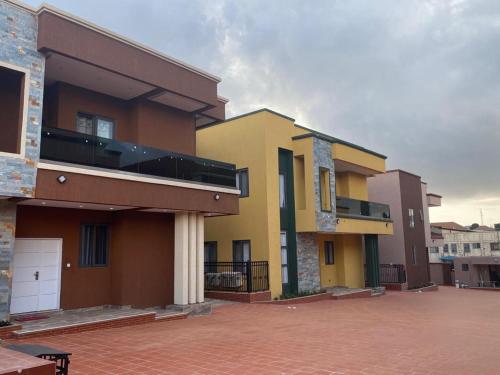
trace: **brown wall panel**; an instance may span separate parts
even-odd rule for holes
[[[68,309],[97,306],[107,304],[130,305],[136,307],[163,306],[173,303],[174,220],[172,214],[163,214],[131,212],[110,212],[46,207],[18,206],[16,236],[20,238],[63,238],[61,290],[61,308]],[[108,224],[110,229],[110,253],[107,267],[85,268],[79,267],[80,237],[80,226],[85,223]],[[72,264],[70,268],[64,267],[68,262]]]
[[[420,213],[423,209],[421,186],[421,181],[420,177],[408,173],[400,172],[400,181],[404,237],[406,258],[407,280],[409,288],[419,287],[430,281],[429,268],[425,236],[424,222],[421,218]],[[415,221],[415,227],[410,229],[409,220],[409,209],[414,209]],[[412,248],[415,244],[417,251],[417,265],[412,265]]]
[[[225,214],[238,214],[239,195],[220,193],[218,202],[214,198],[215,192],[163,185],[78,174],[39,169],[37,175],[37,181],[35,197],[41,199],[93,203],[150,208],[156,208]],[[57,177],[62,174],[68,179],[63,185],[57,182]]]
[[[195,156],[196,148],[196,141],[194,115],[189,113],[145,100],[129,102],[81,88],[62,83],[58,83],[48,87],[46,98],[44,102],[44,125],[59,128],[76,131],[76,117],[79,112],[109,118],[115,121],[115,139],[122,141]]]
[[[46,51],[54,51],[67,56],[99,66],[104,68],[195,99],[214,106],[218,105],[217,92],[217,82],[183,67],[173,63],[118,40],[100,33],[54,14],[47,12],[42,12],[39,16],[38,45],[39,50]]]
[[[174,247],[174,216],[170,214],[162,214],[131,212],[117,212],[114,217],[112,232],[112,303],[120,305],[132,305],[137,307],[162,306],[173,303]]]

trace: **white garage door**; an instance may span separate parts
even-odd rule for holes
[[[61,264],[62,246],[62,239],[26,239],[16,238],[14,249],[12,291],[11,305],[10,310],[11,314],[58,309],[59,309],[60,297]]]

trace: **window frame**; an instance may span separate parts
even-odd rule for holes
[[[288,207],[287,190],[287,174],[288,173],[279,171],[278,176],[278,190],[279,208],[281,209],[285,209]],[[283,196],[281,194],[281,176],[283,176]],[[284,201],[284,205],[283,206],[281,205],[282,197],[283,197]]]
[[[116,121],[112,118],[100,115],[94,114],[89,113],[84,111],[77,111],[75,119],[75,130],[79,133],[93,136],[106,139],[110,139],[114,140],[116,133]],[[111,132],[111,138],[101,137],[97,136],[97,130],[98,120],[102,120],[107,121],[112,123]],[[86,117],[92,120],[92,134],[78,132],[78,117]]]
[[[328,168],[320,166],[319,169],[319,179],[318,184],[319,182],[320,205],[321,212],[332,212],[333,207],[332,206],[331,180],[331,170]],[[324,188],[326,188],[328,193],[325,197],[327,200],[327,204],[325,209],[325,204],[323,196]],[[326,182],[327,186],[323,187],[322,180],[325,172],[327,177]]]
[[[289,272],[288,251],[288,231],[284,230],[280,230],[280,254],[281,274],[281,283],[284,285],[288,285],[290,280],[289,281],[289,276],[288,272]],[[283,264],[283,258],[282,253],[284,249],[286,253],[286,258],[287,262]],[[286,244],[282,245],[281,241],[281,237],[284,233],[286,240]],[[286,268],[286,273],[287,279],[285,283],[283,280],[283,276],[284,268]]]
[[[454,254],[458,253],[458,244],[456,243],[451,243],[450,249],[451,253],[456,253]]]
[[[412,264],[413,266],[417,266],[417,247],[416,245],[412,245]]]
[[[490,245],[490,251],[500,251],[500,242],[491,242]]]
[[[232,258],[233,262],[247,262],[244,260],[240,261],[236,261],[235,258],[235,246],[239,243],[243,243],[248,242],[249,253],[249,257],[248,261],[251,261],[252,258],[251,253],[251,240],[249,239],[246,239],[242,240],[233,240],[232,243]]]
[[[323,245],[324,255],[324,261],[325,265],[335,265],[335,248],[334,241],[328,240],[326,242],[325,240]],[[328,250],[331,249],[331,255],[332,256],[328,255],[327,249]],[[331,244],[331,248],[329,248],[328,249],[327,244]]]
[[[82,223],[80,226],[80,241],[79,264],[79,268],[103,268],[107,267],[110,263],[110,237],[111,239],[110,230],[110,225],[103,223]],[[103,264],[95,264],[95,247],[97,243],[97,227],[106,227],[106,239],[105,254],[106,262]],[[90,226],[91,226],[93,231],[94,236],[93,241],[92,260],[92,264],[84,264],[83,259],[84,261],[83,251],[85,247],[84,244],[84,228]]]
[[[465,253],[470,253],[471,251],[471,243],[465,243],[463,244],[464,252]]]
[[[20,100],[21,107],[19,113],[19,117],[20,128],[18,128],[19,133],[17,142],[18,146],[18,152],[0,151],[0,156],[5,157],[24,159],[26,154],[27,121],[28,117],[30,89],[31,75],[31,70],[2,61],[0,61],[0,67],[6,69],[15,71],[24,74],[22,81]]]
[[[409,221],[409,227],[411,228],[415,228],[415,215],[413,207],[408,209]]]
[[[473,244],[472,242],[472,249],[481,249],[481,243],[474,242]],[[477,245],[479,246],[476,246]]]
[[[244,198],[249,197],[250,193],[249,189],[250,185],[249,180],[249,168],[247,167],[245,168],[241,168],[236,170],[237,187],[240,192],[240,198]],[[242,185],[241,180],[241,174],[242,172],[246,173],[247,177],[246,195],[243,194],[243,190],[241,188]]]
[[[443,247],[443,253],[449,253],[449,244],[444,244]]]
[[[461,271],[464,272],[469,272],[470,270],[469,264],[467,263],[462,263],[461,266]]]

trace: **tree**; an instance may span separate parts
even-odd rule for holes
[[[475,229],[479,227],[479,224],[477,223],[473,223],[470,227],[470,229],[474,230]]]

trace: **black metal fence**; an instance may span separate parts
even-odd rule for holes
[[[215,290],[241,292],[253,292],[269,290],[268,261],[248,261],[246,262],[205,262],[205,290]]]
[[[397,283],[406,283],[406,274],[404,265],[400,264],[380,264],[379,267],[380,283],[384,284]]]

